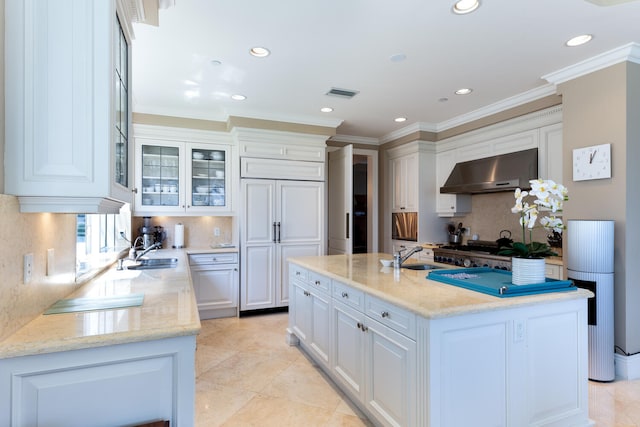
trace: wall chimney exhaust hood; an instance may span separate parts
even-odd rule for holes
[[[538,178],[538,148],[480,159],[458,163],[454,167],[444,186],[440,188],[440,193],[465,194],[488,193],[492,192],[509,191],[519,188],[526,189],[530,188],[529,181]]]

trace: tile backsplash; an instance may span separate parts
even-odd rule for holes
[[[152,226],[162,226],[167,235],[163,247],[170,248],[174,245],[175,231],[175,225],[181,222],[184,226],[184,242],[185,248],[207,248],[213,245],[224,243],[229,243],[238,244],[237,237],[233,231],[235,228],[235,217],[217,216],[202,216],[184,217],[162,216],[151,216],[151,222]],[[143,217],[132,217],[132,232],[134,239],[138,234],[138,230],[143,224]],[[219,229],[220,233],[217,237],[215,233],[215,229]]]
[[[7,337],[37,316],[57,300],[65,297],[78,287],[75,281],[75,242],[76,214],[20,213],[18,199],[14,196],[0,194],[0,235],[3,245],[0,250],[0,340]],[[30,253],[34,255],[32,279],[26,285],[23,280],[23,256]],[[47,249],[54,249],[54,261],[47,276]]]
[[[465,241],[472,238],[472,235],[477,234],[479,239],[491,241],[499,239],[501,230],[508,230],[512,233],[511,238],[515,241],[522,241],[522,229],[519,224],[519,215],[510,212],[515,203],[514,192],[509,192],[504,192],[472,195],[472,209],[470,213],[463,217],[453,219],[453,223],[462,222],[464,227],[471,227],[471,236],[465,236]],[[535,241],[546,242],[547,231],[540,228],[533,231],[533,238]]]

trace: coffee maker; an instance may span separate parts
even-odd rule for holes
[[[143,217],[143,225],[138,229],[139,235],[142,240],[143,249],[147,249],[153,245],[157,243],[162,244],[166,237],[166,233],[161,226],[151,226],[151,217]]]

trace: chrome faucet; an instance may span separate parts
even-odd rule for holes
[[[162,246],[162,242],[156,242],[140,253],[136,255],[135,259],[136,263],[141,257],[145,255],[152,250],[161,248]]]
[[[401,268],[403,263],[408,259],[415,253],[419,252],[423,250],[423,246],[416,246],[407,252],[403,257],[402,253],[407,248],[403,247],[394,253],[394,268]]]

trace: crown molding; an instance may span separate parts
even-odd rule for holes
[[[551,73],[542,76],[542,78],[555,85],[557,85],[582,76],[608,67],[626,61],[640,64],[640,44],[633,42],[628,44],[611,50]]]
[[[379,146],[381,143],[378,138],[366,137],[362,137],[349,135],[345,135],[337,134],[329,139],[329,141],[350,143],[351,144],[355,144],[372,145]]]
[[[430,123],[426,122],[417,122],[397,130],[386,135],[379,139],[381,144],[397,140],[411,134],[422,131],[431,132],[437,133],[437,124]]]
[[[343,119],[329,118],[322,119],[317,117],[302,115],[298,115],[275,113],[254,111],[241,109],[229,109],[225,109],[226,118],[234,116],[252,119],[273,121],[278,122],[290,123],[323,127],[330,127],[335,129],[342,124]]]

